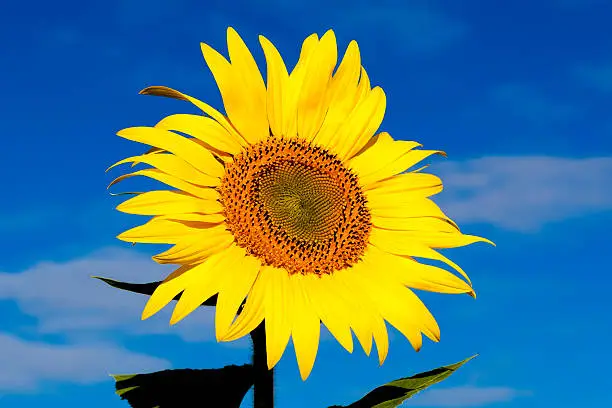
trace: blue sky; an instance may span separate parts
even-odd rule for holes
[[[278,365],[276,390],[279,407],[322,407],[354,401],[378,384],[480,353],[479,357],[442,384],[412,400],[407,406],[440,407],[612,407],[607,376],[611,360],[608,346],[612,332],[607,250],[612,216],[612,191],[606,179],[612,175],[612,27],[612,3],[605,0],[550,0],[498,2],[484,0],[394,1],[210,1],[172,0],[82,2],[61,0],[52,2],[9,2],[0,14],[2,93],[0,104],[3,152],[0,171],[6,178],[0,209],[0,407],[126,407],[115,395],[108,373],[241,364],[249,359],[248,341],[215,344],[210,311],[202,310],[175,327],[168,327],[168,312],[143,323],[138,320],[146,298],[108,288],[88,277],[94,274],[141,282],[156,280],[169,271],[147,259],[156,248],[141,246],[132,248],[114,239],[119,232],[142,221],[113,210],[119,201],[104,189],[112,177],[103,170],[122,157],[139,153],[141,147],[113,135],[123,127],[155,124],[163,115],[194,111],[187,103],[137,95],[145,85],[167,85],[187,92],[221,108],[220,97],[199,50],[200,40],[224,51],[226,26],[235,26],[262,63],[257,34],[264,34],[275,43],[287,61],[295,62],[304,36],[334,28],[341,48],[356,38],[372,82],[385,88],[388,110],[382,128],[398,139],[417,139],[427,148],[446,150],[449,158],[433,160],[430,169],[447,183],[437,202],[469,233],[483,235],[498,243],[496,249],[482,244],[447,252],[469,272],[480,297],[421,294],[443,328],[441,343],[426,343],[418,354],[392,329],[389,359],[382,367],[358,349],[350,355],[325,331],[312,376],[302,383],[291,347]]]

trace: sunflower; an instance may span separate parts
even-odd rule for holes
[[[275,46],[263,36],[259,37],[267,65],[267,82],[263,79],[254,58],[240,36],[230,27],[227,32],[229,60],[204,43],[200,47],[221,93],[226,115],[193,97],[166,87],[148,87],[140,93],[172,97],[193,103],[205,115],[177,114],[166,117],[152,127],[130,127],[117,132],[120,137],[153,147],[144,154],[124,159],[112,166],[128,163],[150,166],[118,177],[110,185],[133,176],[142,175],[166,184],[170,189],[141,192],[116,207],[124,213],[152,216],[150,220],[117,236],[126,242],[172,244],[169,249],[153,257],[157,263],[178,265],[153,293],[143,310],[143,320],[158,312],[181,292],[169,323],[175,324],[217,294],[215,329],[217,341],[232,341],[248,334],[264,320],[268,368],[274,368],[292,338],[301,377],[306,380],[312,370],[318,347],[321,321],[346,350],[353,352],[353,333],[368,356],[374,339],[381,365],[389,352],[386,321],[403,334],[417,351],[422,347],[422,334],[437,342],[441,332],[433,316],[411,289],[475,295],[465,271],[435,249],[462,246],[487,239],[462,234],[457,226],[429,197],[443,190],[440,178],[413,168],[422,160],[441,151],[422,150],[417,142],[393,139],[387,132],[376,133],[383,119],[387,100],[381,87],[372,88],[355,41],[350,42],[337,69],[337,44],[332,29],[320,38],[313,33],[303,42],[298,62],[290,73]],[[466,279],[440,268],[418,262],[415,258],[443,261]]]

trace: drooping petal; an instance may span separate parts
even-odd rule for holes
[[[174,309],[170,320],[170,324],[175,324],[197,309],[201,304],[211,297],[219,292],[223,281],[228,275],[224,273],[227,269],[231,268],[240,252],[236,246],[231,246],[226,249],[212,255],[203,262],[194,267],[190,274],[191,282],[186,286],[184,291],[177,303]]]
[[[406,295],[407,288],[403,287],[398,284],[392,285],[376,276],[372,276],[371,271],[363,267],[353,268],[353,274],[352,278],[357,286],[361,287],[363,291],[367,290],[371,295],[371,299],[376,305],[384,319],[403,334],[415,350],[419,351],[423,343],[419,322],[420,317],[416,312],[410,308],[410,304]]]
[[[473,289],[468,283],[449,272],[441,268],[421,263],[414,260],[408,257],[394,255],[371,246],[368,250],[371,263],[377,265],[391,280],[395,280],[403,285],[416,289],[442,293],[456,294],[463,293],[473,294]]]
[[[272,369],[275,366],[282,356],[290,338],[292,325],[294,318],[293,304],[294,300],[290,285],[288,272],[284,269],[267,266],[263,266],[261,273],[270,274],[268,290],[264,299],[266,344],[268,369]]]
[[[194,268],[193,266],[183,265],[177,269],[167,277],[164,280],[155,290],[147,302],[142,313],[142,320],[147,319],[157,313],[171,301],[188,286],[191,280],[191,273]]]
[[[224,168],[213,156],[208,150],[194,143],[188,139],[175,133],[166,130],[149,127],[134,127],[121,130],[116,135],[129,140],[154,146],[172,153],[183,159],[200,171],[211,176],[220,177],[224,176]]]
[[[264,303],[268,290],[270,284],[271,274],[265,274],[260,271],[247,297],[244,307],[226,334],[222,336],[221,341],[231,341],[243,337],[255,329],[265,319],[265,307]]]
[[[420,242],[407,240],[403,241],[396,240],[397,237],[394,233],[395,231],[373,228],[370,234],[370,242],[377,247],[382,250],[393,254],[406,256],[423,258],[437,260],[445,263],[457,271],[471,284],[469,277],[457,264],[435,250]]]
[[[302,380],[305,380],[309,375],[313,367],[318,349],[320,334],[320,320],[313,310],[311,301],[303,286],[303,282],[304,277],[300,274],[294,274],[290,276],[290,282],[292,287],[294,304],[294,316],[292,328],[292,337],[299,369]]]
[[[354,272],[356,265],[352,267],[334,272],[335,279],[343,284],[348,290],[353,298],[358,299],[361,306],[361,311],[365,313],[361,315],[367,318],[367,326],[361,329],[367,328],[367,332],[360,333],[364,336],[366,335],[370,338],[366,341],[365,338],[360,341],[365,351],[367,348],[366,354],[370,353],[372,335],[376,343],[379,359],[379,363],[382,364],[386,358],[388,350],[388,335],[381,311],[374,298],[372,300],[371,292],[354,278]],[[358,338],[360,338],[356,331]]]
[[[240,261],[226,271],[228,275],[221,285],[216,305],[215,324],[216,341],[221,341],[226,335],[237,313],[240,306],[252,287],[261,269],[261,262],[258,258],[251,256],[247,256],[243,248],[239,257]]]
[[[348,311],[342,299],[340,298],[337,283],[333,281],[332,276],[325,274],[321,276],[311,275],[305,275],[302,281],[305,290],[311,300],[312,306],[316,311],[323,324],[328,328],[330,332],[347,351],[352,353],[353,349],[353,344]]]

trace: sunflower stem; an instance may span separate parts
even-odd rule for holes
[[[267,364],[265,329],[263,321],[256,329],[251,332],[251,336],[253,344],[253,350],[254,384],[254,408],[273,408],[274,404],[273,371],[268,369]]]

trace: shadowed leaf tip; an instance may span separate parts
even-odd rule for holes
[[[345,406],[334,405],[328,408],[395,408],[419,392],[447,378],[460,367],[469,361],[478,356],[478,353],[457,363],[437,368],[432,370],[396,380],[376,388],[370,392],[361,399],[349,405]]]

